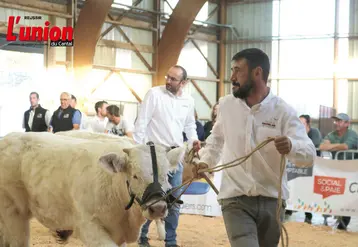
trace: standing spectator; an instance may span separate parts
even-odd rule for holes
[[[168,148],[183,146],[183,131],[188,139],[189,146],[193,145],[197,150],[200,146],[196,130],[194,111],[194,99],[182,90],[187,83],[187,71],[181,66],[175,65],[168,70],[166,77],[166,85],[150,88],[141,104],[135,127],[134,139],[137,143],[144,144],[149,141],[162,145]],[[165,247],[178,247],[176,230],[178,226],[180,211],[179,204],[176,203],[169,208],[169,213],[165,220],[165,228],[166,232],[165,243]],[[183,165],[179,162],[177,171],[168,173],[168,180],[172,187],[178,186],[182,183]],[[151,221],[147,221],[142,227],[139,242],[139,247],[146,247],[150,246],[148,240],[148,232]],[[180,193],[180,189],[171,194],[175,197],[179,197]]]
[[[311,140],[317,149],[322,141],[322,137],[320,131],[316,128],[312,128],[311,125],[311,119],[309,115],[302,115],[298,118],[300,118],[300,120],[305,127],[308,136]],[[305,213],[305,219],[304,221],[309,224],[313,223],[312,222],[312,213],[306,212]]]
[[[80,125],[80,129],[87,129],[89,128],[88,124],[87,120],[88,122],[87,118],[86,114],[85,114],[78,109],[76,108],[77,104],[77,99],[72,93],[71,97],[71,101],[70,106],[74,109],[79,112],[81,116],[81,121],[80,119],[81,124]]]
[[[213,126],[215,123],[217,115],[217,110],[219,102],[218,104],[218,102],[213,106],[211,114],[211,121],[206,122],[204,126],[205,138],[206,140],[211,133],[211,129],[212,131]]]
[[[41,107],[42,106],[38,103],[39,101],[39,94],[36,92],[31,92],[29,96],[31,106],[29,110],[25,111],[23,119],[23,123],[22,126],[25,130],[27,132],[40,132],[47,131],[48,128],[50,123],[51,118],[51,114],[49,110],[46,109]]]
[[[107,115],[109,122],[107,123],[106,130],[105,132],[108,133],[120,136],[127,136],[131,138],[132,138],[133,127],[121,116],[120,115],[120,110],[118,106],[114,105],[111,105],[107,107]]]
[[[205,134],[203,125],[202,125],[198,119],[198,115],[196,110],[194,111],[195,113],[195,118],[196,130],[198,137],[199,140],[201,141],[205,141]],[[184,142],[188,141],[188,140],[185,133],[183,131],[183,134]]]
[[[108,103],[105,101],[99,101],[95,103],[95,107],[96,115],[90,122],[89,126],[92,131],[98,133],[105,133],[106,128],[108,121],[107,115],[107,111]]]
[[[81,120],[81,114],[70,106],[71,100],[71,96],[68,92],[63,92],[60,96],[60,100],[61,104],[59,108],[53,113],[51,120],[49,131],[55,133],[61,131],[77,130],[80,128]]]

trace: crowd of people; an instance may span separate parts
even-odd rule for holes
[[[276,218],[276,206],[278,201],[277,180],[281,155],[285,155],[297,166],[312,166],[318,150],[335,151],[357,148],[357,134],[348,128],[350,120],[346,114],[339,114],[334,118],[335,130],[322,139],[320,132],[310,126],[311,118],[307,115],[297,116],[296,111],[279,97],[273,94],[267,84],[270,68],[268,55],[258,49],[246,49],[234,55],[232,59],[232,73],[231,77],[233,93],[223,97],[213,106],[211,120],[202,125],[197,118],[194,99],[182,90],[188,82],[186,70],[181,66],[175,65],[168,70],[165,85],[150,88],[141,103],[137,117],[133,126],[122,117],[118,106],[109,104],[105,101],[100,101],[95,104],[96,117],[85,122],[85,116],[76,107],[76,98],[68,93],[62,93],[60,97],[61,106],[52,114],[39,104],[39,95],[35,92],[30,94],[31,108],[24,113],[23,127],[27,131],[46,131],[53,132],[83,129],[95,132],[112,134],[131,137],[137,144],[144,144],[150,141],[171,148],[182,146],[185,140],[198,152],[200,159],[196,159],[193,174],[200,179],[199,169],[213,167],[220,161],[225,163],[246,155],[261,142],[268,137],[275,137],[273,144],[266,150],[257,152],[241,166],[231,168],[230,171],[224,170],[218,198],[221,206],[226,229],[231,246],[277,246],[280,234],[280,228]],[[174,204],[169,210],[165,223],[166,234],[165,247],[178,247],[176,230],[179,223],[179,205]],[[180,162],[176,171],[167,175],[170,183],[174,188],[182,183],[183,166]],[[140,247],[150,247],[148,235],[150,220],[143,225],[138,242]],[[285,202],[289,195],[287,184],[283,187],[281,221],[284,217]],[[180,195],[180,189],[173,194],[176,197]],[[201,147],[201,140],[206,142],[205,147]]]

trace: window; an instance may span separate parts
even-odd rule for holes
[[[132,5],[132,0],[114,0],[112,6],[112,7],[121,8],[126,10],[130,9],[128,7],[124,6],[123,5],[133,6]],[[120,4],[124,4],[122,5]]]
[[[208,68],[206,60],[204,59],[200,53],[196,48],[190,41],[182,50],[179,57],[178,62],[178,64],[184,67],[187,71],[188,75],[193,76],[203,77],[207,77],[208,73]],[[203,41],[196,41],[200,49],[207,58],[208,55],[208,46],[207,42]]]
[[[287,0],[281,1],[280,8],[280,28],[279,30],[280,36],[319,36],[332,35],[334,32],[335,10],[335,0]]]
[[[204,24],[199,21],[202,21],[206,21],[208,17],[209,9],[209,7],[208,2],[206,2],[201,9],[197,15],[195,19],[198,20],[198,21],[194,21],[194,24],[207,26],[207,24]],[[167,13],[166,18],[170,18],[169,17],[172,13],[172,8],[174,9],[178,2],[178,0],[168,0],[164,2],[164,12]]]
[[[313,118],[319,118],[319,105],[332,106],[333,104],[333,80],[280,80],[279,85],[279,96],[289,104],[300,114],[309,114]]]
[[[334,39],[308,39],[306,40],[284,40],[280,41],[279,63],[279,77],[283,79],[296,78],[333,78],[334,50]]]

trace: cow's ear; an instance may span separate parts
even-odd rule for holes
[[[99,159],[99,164],[108,171],[112,173],[117,173],[125,170],[127,161],[127,157],[128,158],[126,154],[121,155],[121,156],[115,153],[111,153],[103,155]]]
[[[179,147],[172,149],[167,153],[167,157],[169,161],[170,165],[170,170],[175,170],[178,166],[178,164],[179,162],[183,162],[183,160],[185,152],[185,146],[181,147]]]

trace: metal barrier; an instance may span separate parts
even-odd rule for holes
[[[338,160],[339,155],[342,155],[343,153],[343,160],[347,160],[347,154],[350,154],[351,158],[349,156],[348,159],[350,160],[354,159],[352,160],[358,159],[358,150],[345,150],[341,151],[337,151],[335,156],[334,159],[337,160]]]
[[[340,150],[342,151],[337,151],[335,155],[331,154],[333,153],[329,151],[320,151],[320,155],[319,156],[325,159],[333,159],[338,160],[338,157],[342,157],[343,154],[343,159],[339,159],[342,160],[352,160],[358,159],[358,150]]]
[[[320,151],[320,157],[324,158],[325,159],[333,159],[333,156],[331,152],[329,151]]]

